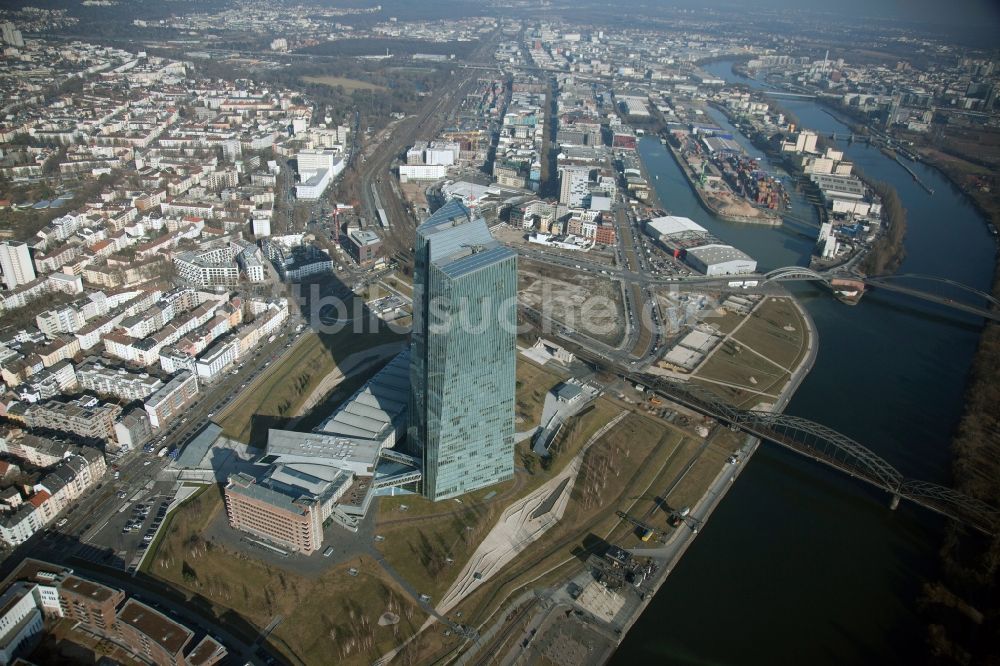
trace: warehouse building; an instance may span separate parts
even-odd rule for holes
[[[697,271],[709,276],[717,276],[754,273],[758,267],[756,261],[738,249],[723,243],[706,229],[689,218],[676,216],[665,216],[648,220],[643,225],[646,234],[658,241],[664,248],[676,258],[684,261]]]
[[[741,251],[729,245],[717,244],[712,244],[689,249],[686,254],[686,261],[696,270],[708,276],[717,276],[755,273],[757,265],[756,261]]]
[[[689,218],[677,216],[664,216],[647,220],[644,224],[644,229],[648,236],[661,243],[669,249],[684,249],[719,241],[709,231]]]

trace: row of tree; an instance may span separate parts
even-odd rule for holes
[[[928,640],[936,662],[943,664],[1000,664],[1000,535],[985,537],[956,523],[950,523],[940,553],[942,565],[941,579],[924,585],[923,608],[928,621]],[[952,469],[957,490],[994,507],[1000,507],[1000,367],[1000,325],[990,322],[983,331],[967,389],[965,410],[952,444]],[[1000,296],[1000,264],[998,264],[993,290],[994,297]],[[993,215],[993,224],[1000,224],[1000,215]]]
[[[894,272],[900,265],[905,255],[905,249],[903,243],[906,231],[906,212],[896,190],[890,184],[880,181],[872,181],[869,186],[882,198],[882,216],[887,228],[876,240],[866,256],[862,260],[859,267],[867,275],[881,275]]]

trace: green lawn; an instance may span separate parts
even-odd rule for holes
[[[221,491],[218,486],[210,486],[176,511],[164,538],[151,558],[148,572],[178,588],[205,598],[220,608],[216,611],[220,616],[230,609],[262,629],[277,615],[284,617],[269,639],[276,648],[307,664],[368,664],[415,632],[427,615],[389,580],[375,562],[368,558],[362,558],[329,570],[313,579],[235,552],[202,537],[205,528],[217,513],[224,510]],[[387,610],[401,617],[396,627],[378,625],[378,617]],[[353,566],[360,572],[357,576],[348,575],[347,569]]]
[[[465,506],[471,506],[482,504],[487,496],[502,495],[514,486],[515,481],[507,481],[463,495],[461,504],[453,501],[434,502],[415,494],[381,497],[377,501],[377,521],[380,526],[386,521],[403,520],[410,520],[426,516],[449,514]]]
[[[515,596],[526,587],[551,583],[579,570],[590,553],[597,549],[619,529],[626,532],[634,528],[623,527],[615,511],[622,510],[631,513],[648,506],[666,483],[666,472],[675,461],[683,458],[678,453],[690,439],[663,422],[633,412],[589,449],[562,520],[540,539],[529,546],[499,574],[463,601],[457,608],[474,623],[482,621],[506,595]]]
[[[448,588],[479,544],[492,528],[504,509],[518,499],[524,497],[561,472],[593,434],[620,412],[620,408],[606,399],[599,399],[592,409],[569,423],[553,446],[557,450],[545,469],[533,454],[527,453],[528,441],[517,446],[518,459],[533,461],[517,492],[499,502],[482,503],[483,497],[493,491],[501,495],[510,489],[514,482],[507,482],[460,497],[461,503],[451,500],[434,503],[415,496],[380,499],[378,532],[386,539],[377,545],[387,561],[418,589],[437,598]],[[605,436],[604,440],[634,431],[630,416]],[[651,430],[637,437],[646,440],[653,436]],[[653,424],[652,420],[635,415],[643,424]],[[399,510],[401,503],[409,507],[405,513]]]
[[[726,334],[730,333],[744,320],[745,316],[726,310],[722,316],[706,318],[706,323],[714,327],[722,333]]]
[[[773,398],[758,393],[774,395],[779,394],[791,376],[784,368],[794,369],[804,356],[807,349],[807,332],[801,315],[789,298],[769,298],[756,308],[744,325],[715,351],[711,358],[699,368],[693,380],[709,379],[736,385],[729,387],[707,382],[697,382],[737,407],[751,407],[762,401],[773,402]]]
[[[546,394],[563,380],[565,375],[537,364],[518,354],[516,366],[515,430],[524,431],[539,425]]]
[[[696,377],[711,379],[738,385],[752,391],[765,391],[776,382],[783,379],[787,380],[789,373],[768,360],[756,354],[737,343],[728,340],[723,342],[710,358],[697,370]]]
[[[439,600],[478,546],[495,524],[501,512],[501,507],[496,504],[480,504],[464,508],[453,502],[447,501],[451,509],[462,508],[458,514],[411,523],[397,523],[379,532],[386,539],[377,545],[388,563],[420,592],[428,594],[435,600]]]
[[[805,352],[807,332],[801,315],[789,298],[768,298],[750,315],[750,319],[733,337],[784,367],[794,369],[794,365],[800,360]],[[786,330],[786,326],[794,330]]]

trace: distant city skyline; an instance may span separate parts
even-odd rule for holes
[[[745,3],[735,3],[730,0],[709,0],[705,2],[690,2],[686,0],[654,0],[653,4],[683,7],[687,6],[696,7],[712,6],[746,11],[755,7],[779,10],[825,12],[844,16],[845,12],[854,12],[861,16],[876,16],[906,20],[976,25],[983,21],[1000,22],[1000,4],[986,0],[957,0],[948,4],[946,11],[942,4],[933,0],[876,0],[872,1],[858,0],[843,0],[834,7],[821,0],[797,0],[793,3],[786,0],[755,0]]]

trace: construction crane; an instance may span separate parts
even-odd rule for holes
[[[699,176],[699,183],[704,187],[707,178],[706,173],[708,165],[707,159],[701,163],[702,165],[701,172]]]

